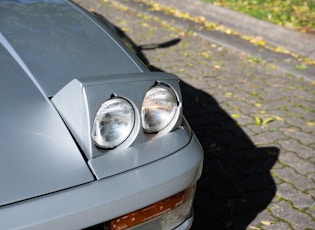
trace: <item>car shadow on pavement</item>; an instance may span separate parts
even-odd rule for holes
[[[184,109],[184,114],[198,138],[205,152],[203,173],[198,183],[197,189],[195,197],[194,210],[195,216],[192,230],[207,229],[246,229],[259,213],[266,208],[273,198],[276,192],[276,185],[270,173],[270,170],[278,159],[279,149],[275,147],[256,147],[246,134],[228,114],[224,111],[213,97],[207,93],[181,81]],[[146,46],[152,49],[161,47],[165,48],[169,46],[177,44],[181,40],[177,39],[168,42],[159,44],[142,46],[136,44],[120,29],[116,28],[118,34],[122,39],[152,71],[164,71],[155,66],[152,66],[147,58],[142,51]]]
[[[277,160],[279,152],[279,148],[271,147],[259,148],[255,146],[246,134],[228,114],[223,110],[212,96],[186,83],[182,82],[182,88],[184,107],[184,114],[192,127],[203,147],[205,153],[203,173],[198,183],[194,206],[195,216],[194,223],[192,229],[210,229],[246,229],[259,213],[266,208],[273,198],[276,191],[276,185],[270,173],[270,170]]]

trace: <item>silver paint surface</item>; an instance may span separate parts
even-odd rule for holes
[[[104,27],[96,25],[94,20],[87,13],[83,14],[66,1],[8,1],[0,1],[0,31],[6,38],[22,59],[41,86],[47,96],[52,96],[72,79],[119,73],[141,72],[142,64],[136,59],[130,59],[130,51],[123,49],[120,41],[113,40],[109,30]],[[7,69],[2,69],[2,74]]]

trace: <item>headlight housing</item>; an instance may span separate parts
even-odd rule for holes
[[[145,133],[151,134],[152,133],[156,133],[162,130],[168,126],[174,119],[176,113],[178,108],[178,101],[175,92],[169,87],[165,85],[158,85],[153,87],[146,93],[143,101],[141,114],[142,124]]]
[[[51,100],[82,152],[93,169],[94,170],[103,170],[103,166],[92,162],[100,162],[100,159],[106,159],[112,155],[107,153],[122,151],[128,152],[133,147],[139,146],[149,141],[153,138],[158,139],[181,127],[183,118],[182,115],[182,99],[178,77],[169,73],[144,71],[132,73],[107,75],[92,77],[87,76],[78,79],[74,79],[57,92]],[[155,126],[153,120],[148,117],[148,111],[153,114],[149,101],[154,102],[156,95],[150,95],[156,87],[161,87],[167,91],[171,98],[172,109],[166,110],[170,121],[163,122]],[[127,108],[128,113],[122,113],[125,118],[129,122],[118,123],[123,130],[124,135],[115,136],[114,134],[119,132],[117,126],[113,126],[114,120],[108,121],[111,116],[106,115],[101,125],[100,119],[101,115],[101,105],[110,108],[115,106],[111,105],[114,99],[122,102]],[[125,162],[127,158],[125,154],[116,154],[115,159]],[[106,134],[104,129],[105,119],[112,129],[111,133]],[[146,157],[146,162],[148,162],[157,156]],[[144,105],[143,112],[144,116],[142,116],[142,106]],[[116,121],[123,120],[120,116]],[[143,163],[133,163],[138,166]],[[111,111],[110,115],[115,112]],[[150,92],[145,96],[148,91]]]
[[[127,139],[131,132],[134,126],[135,120],[135,112],[132,105],[126,100],[121,98],[114,98],[104,102],[98,110],[95,117],[93,125],[92,134],[92,138],[96,145],[102,148],[113,148],[119,145]]]

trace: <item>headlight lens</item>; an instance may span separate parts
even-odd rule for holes
[[[113,148],[119,145],[127,139],[131,132],[133,128],[135,121],[135,113],[133,108],[131,104],[127,100],[120,98],[115,98],[107,101],[103,103],[96,114],[93,126],[92,133],[92,138],[97,146],[104,148]]]
[[[176,113],[178,103],[177,98],[174,92],[170,87],[163,85],[159,85],[150,89],[146,94],[143,100],[141,118],[142,116],[142,124],[143,128],[146,133],[155,133],[160,131],[166,127],[171,122],[174,117]]]

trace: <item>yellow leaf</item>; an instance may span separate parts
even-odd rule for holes
[[[222,67],[219,65],[215,65],[214,68],[216,69],[220,69]]]
[[[125,20],[121,20],[120,23],[120,25],[127,25],[127,22]]]
[[[307,125],[310,126],[314,126],[315,124],[315,122],[307,122]]]
[[[149,24],[145,23],[140,24],[144,27],[148,27],[148,25]]]
[[[206,17],[200,16],[199,17],[195,17],[195,22],[198,23],[202,23],[206,21],[205,18]]]
[[[276,47],[275,51],[278,52],[283,52],[284,50],[284,48],[279,46],[277,47]]]
[[[265,118],[262,123],[262,125],[265,125],[276,120],[276,119],[272,117],[267,117],[269,118]]]
[[[262,224],[266,226],[271,226],[272,224],[272,222],[268,221],[261,221]]]
[[[236,113],[231,115],[233,119],[234,118],[239,118],[240,116],[240,115]]]
[[[202,56],[206,58],[209,58],[210,56],[208,52],[204,52],[200,53],[201,55]]]
[[[279,46],[275,48],[275,52],[284,53],[288,54],[291,52],[289,51],[284,48],[280,46]]]
[[[296,129],[292,128],[288,128],[287,130],[286,128],[286,131],[291,132],[296,132]]]
[[[284,119],[282,117],[274,115],[271,115],[272,117],[279,121],[284,121]]]
[[[249,226],[249,229],[258,230],[259,230],[261,229],[253,226]]]
[[[228,28],[224,31],[228,34],[231,34],[232,32],[233,31],[229,28]]]
[[[257,126],[261,126],[262,124],[262,120],[259,116],[255,116],[254,118]]]

